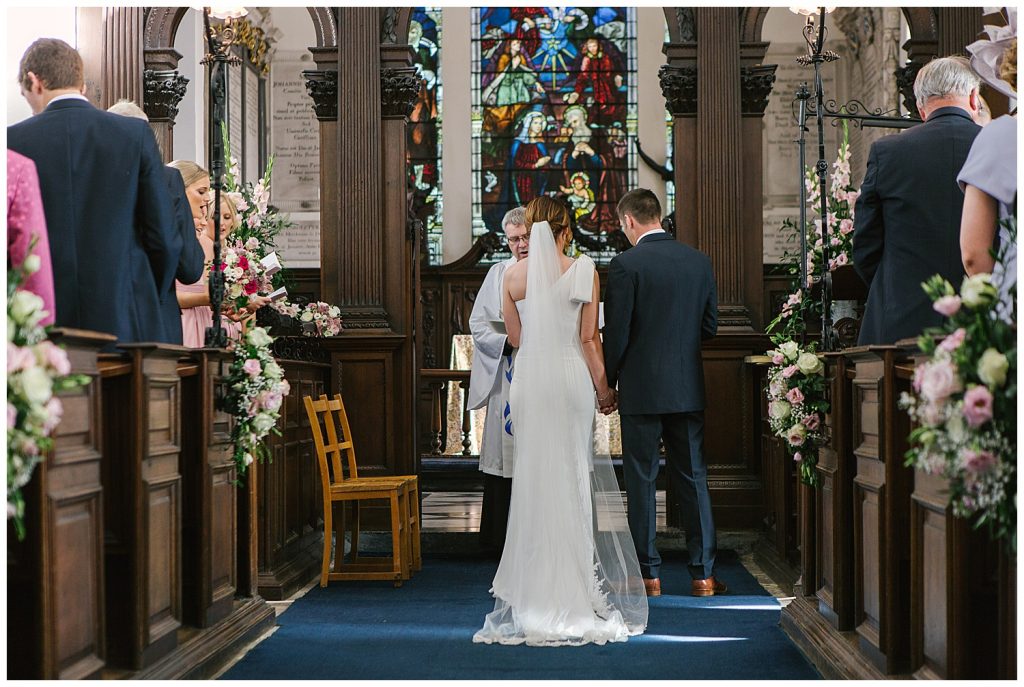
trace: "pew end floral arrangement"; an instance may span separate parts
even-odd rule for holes
[[[340,310],[336,306],[321,302],[298,304],[287,300],[285,269],[275,250],[275,238],[292,223],[269,203],[274,156],[269,157],[263,176],[255,182],[241,183],[238,162],[226,152],[225,189],[238,211],[238,225],[230,235],[222,266],[225,271],[227,296],[237,310],[244,308],[253,294],[272,294],[269,306],[281,315],[296,319],[304,336],[322,337],[338,335],[342,329]],[[277,424],[283,399],[291,391],[282,369],[273,358],[272,345],[274,338],[265,327],[255,326],[246,332],[234,348],[234,358],[227,381],[227,390],[221,407],[235,418],[232,436],[238,479],[254,461],[272,459],[263,440],[272,432],[279,435]],[[231,151],[226,126],[223,133],[225,151]]]
[[[47,339],[47,330],[39,324],[46,315],[42,298],[20,287],[26,277],[40,268],[40,258],[30,252],[21,265],[8,270],[7,277],[7,421],[7,518],[13,522],[18,539],[23,540],[26,533],[24,521],[25,503],[21,489],[29,482],[36,467],[53,446],[52,433],[62,419],[63,406],[56,393],[82,386],[90,381],[88,376],[71,374],[71,365],[65,351]]]
[[[805,233],[808,250],[806,261],[807,283],[801,283],[801,253],[787,251],[783,259],[790,263],[789,273],[792,277],[792,290],[777,316],[766,329],[776,347],[767,353],[773,358],[768,373],[769,424],[775,436],[781,438],[789,454],[798,465],[801,482],[818,487],[819,479],[816,468],[820,448],[826,443],[825,416],[831,408],[827,399],[824,366],[816,351],[816,343],[799,344],[809,325],[823,316],[820,300],[811,295],[812,286],[824,277],[826,269],[830,271],[852,264],[855,203],[861,193],[851,184],[849,129],[844,121],[837,159],[833,164],[825,219],[820,218],[820,183],[815,171],[807,167],[804,180],[809,206],[816,217],[801,229],[796,222],[787,219],[782,223],[793,241],[799,242],[801,230]],[[830,259],[826,266],[823,254],[824,241],[828,241]]]
[[[825,415],[830,408],[825,396],[824,364],[816,353],[814,343],[802,348],[796,341],[780,339],[776,341],[777,347],[767,353],[773,358],[768,373],[768,399],[769,425],[774,435],[782,439],[788,453],[798,465],[801,482],[817,487],[819,480],[816,470],[819,449],[825,442]]]
[[[950,503],[954,516],[971,519],[975,528],[987,526],[993,539],[1001,541],[1013,556],[1016,552],[1017,374],[1015,284],[1011,292],[1014,305],[1012,312],[1000,318],[998,293],[989,273],[964,278],[958,293],[950,283],[937,275],[921,285],[932,300],[934,309],[947,318],[941,327],[927,330],[917,344],[928,360],[915,368],[911,393],[904,393],[900,402],[917,425],[908,438],[912,447],[906,453],[907,465],[948,480]]]

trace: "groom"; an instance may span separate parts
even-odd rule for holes
[[[656,548],[655,482],[659,469],[659,438],[664,438],[667,451],[667,466],[680,490],[693,596],[709,596],[726,592],[726,585],[713,577],[717,544],[707,483],[707,471],[703,453],[704,409],[705,405],[701,342],[717,333],[717,295],[709,257],[678,241],[660,227],[661,208],[657,197],[649,190],[637,189],[624,194],[617,207],[620,224],[633,247],[611,260],[605,299],[604,356],[609,385],[617,384],[623,452],[623,469],[628,500],[628,519],[648,597],[660,595],[660,556]]]

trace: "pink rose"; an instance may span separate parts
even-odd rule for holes
[[[787,367],[782,371],[782,376],[787,379],[791,378],[799,369],[795,364]]]
[[[45,340],[36,345],[37,356],[41,358],[39,362],[46,365],[51,368],[59,375],[64,376],[70,374],[71,368],[66,352],[51,342]]]
[[[964,396],[963,414],[971,428],[978,428],[993,418],[993,397],[985,385],[977,385],[968,389]]]
[[[802,446],[806,437],[806,428],[801,424],[794,424],[788,431],[786,437],[788,443],[793,446]]]
[[[819,417],[817,413],[814,413],[805,417],[802,422],[807,428],[807,429],[812,431],[817,429],[820,425],[820,421]]]
[[[781,353],[777,353],[773,355],[772,360],[773,364],[777,365],[781,365],[784,361],[784,357]]]
[[[966,336],[966,332],[964,328],[958,328],[956,331],[944,338],[942,342],[938,346],[938,348],[947,352],[952,352],[962,344]]]
[[[806,399],[799,388],[793,387],[786,395],[787,400],[794,405],[799,405]]]
[[[836,258],[836,262],[837,266],[843,266],[848,264],[849,260],[848,255],[844,252],[839,254]]]
[[[921,412],[923,419],[928,426],[939,426],[943,421],[942,405],[935,403],[927,403],[922,406]]]
[[[961,458],[963,467],[967,470],[974,473],[982,473],[991,470],[997,463],[996,457],[989,451],[975,451],[971,449],[964,449]]]
[[[857,201],[860,195],[860,191],[850,191],[847,196],[847,201],[851,209],[853,208]]]
[[[961,300],[959,296],[955,295],[948,295],[940,298],[933,303],[933,309],[939,313],[946,317],[951,317],[957,313],[961,307]]]
[[[278,388],[279,392],[283,395],[288,395],[290,391],[290,386],[289,382],[285,379],[281,379],[278,383]]]
[[[260,404],[262,408],[268,411],[275,412],[280,408],[283,399],[280,393],[270,391],[266,391],[260,394]]]
[[[844,235],[848,235],[854,231],[854,220],[847,218],[840,221],[839,229],[840,233]]]
[[[16,426],[17,414],[17,410],[12,404],[8,403],[7,408],[8,425],[8,429],[12,429]]]
[[[7,371],[8,375],[28,368],[35,364],[35,358],[31,350],[26,347],[20,347],[8,341],[7,350]]]
[[[61,401],[56,397],[52,397],[45,406],[46,416],[43,426],[43,431],[44,435],[49,436],[56,427],[60,424],[63,414],[63,407]]]
[[[259,360],[250,358],[246,360],[243,366],[243,371],[251,377],[255,378],[261,374],[262,370],[261,364]]]
[[[796,462],[801,462],[802,460],[802,456],[801,452],[795,452],[793,456],[793,460]]]
[[[923,397],[933,402],[939,402],[944,400],[954,393],[961,391],[963,387],[954,364],[948,360],[938,360],[925,364],[920,383],[920,392]]]

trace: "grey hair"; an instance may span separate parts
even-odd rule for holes
[[[966,97],[980,85],[980,78],[972,69],[968,60],[960,55],[935,59],[928,63],[919,71],[914,84],[914,94],[918,105],[924,107],[931,98]]]
[[[126,99],[122,99],[109,107],[107,111],[114,114],[140,119],[149,122],[148,117],[142,108],[132,101]]]
[[[521,206],[509,210],[504,216],[501,225],[503,232],[509,224],[520,226],[525,226],[526,222],[525,213],[525,208]]]

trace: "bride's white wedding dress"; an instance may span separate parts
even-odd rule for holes
[[[594,262],[582,255],[563,275],[549,224],[535,223],[531,232],[526,299],[516,304],[524,327],[509,396],[515,442],[512,493],[505,547],[491,590],[495,600],[495,610],[486,616],[484,626],[473,636],[473,642],[553,646],[622,641],[645,630],[648,614],[647,600],[618,485],[609,456],[593,456],[594,388],[583,354],[579,332],[582,306],[592,298]]]

